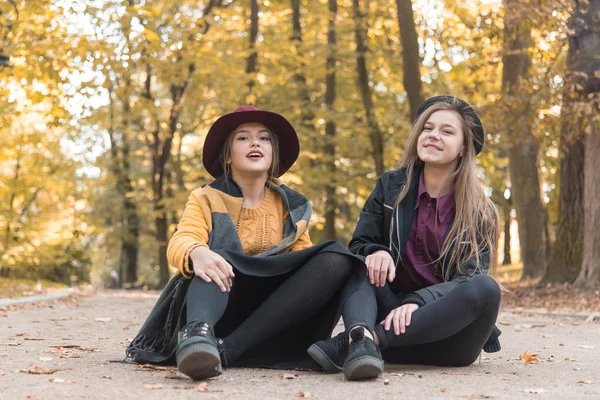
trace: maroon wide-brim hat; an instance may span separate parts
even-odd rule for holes
[[[222,165],[219,162],[219,156],[222,148],[228,136],[234,129],[243,124],[248,123],[260,123],[266,126],[277,137],[279,145],[279,165],[277,177],[286,172],[295,162],[299,154],[299,141],[295,130],[286,118],[276,113],[259,109],[253,106],[240,106],[233,112],[222,116],[213,124],[208,133],[205,140],[203,150],[203,163],[207,171],[215,178],[217,178],[223,175]]]
[[[444,102],[450,104],[454,104],[455,100],[457,102],[463,115],[471,119],[474,123],[473,142],[475,155],[478,155],[483,149],[485,141],[485,133],[480,119],[476,111],[468,103],[461,99],[454,96],[444,95],[432,97],[424,101],[418,108],[414,120],[416,121],[424,111],[435,103]]]

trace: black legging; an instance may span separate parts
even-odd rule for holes
[[[379,339],[384,360],[395,363],[408,364],[426,364],[448,366],[463,366],[470,365],[476,360],[494,328],[500,304],[500,288],[493,279],[485,275],[476,275],[461,283],[442,297],[412,312],[411,322],[404,334],[396,336],[392,327],[386,332],[381,325],[376,325],[374,329]],[[357,325],[363,325],[372,330],[376,319],[378,323],[393,309],[400,305],[400,301],[387,285],[382,288],[376,288],[369,284],[363,284],[348,299],[344,307],[343,316],[347,328]],[[373,312],[374,304],[378,312]]]
[[[308,319],[328,303],[349,278],[352,268],[351,259],[347,256],[327,251],[318,255],[297,270],[283,275],[268,278],[243,275],[237,270],[231,292],[221,292],[214,282],[208,283],[194,276],[187,292],[187,322],[202,321],[214,326],[218,324],[224,330],[230,332],[224,339],[225,356],[227,363],[231,363],[260,342]],[[235,312],[227,313],[228,308],[235,308]]]

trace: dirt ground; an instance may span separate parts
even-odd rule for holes
[[[591,319],[532,315],[502,311],[497,324],[503,331],[501,339],[503,349],[495,354],[483,354],[480,361],[466,368],[448,368],[387,364],[385,372],[379,379],[363,382],[346,382],[341,374],[253,369],[229,369],[221,376],[202,383],[193,382],[172,368],[159,369],[120,363],[129,340],[133,338],[156,300],[157,293],[148,294],[116,291],[94,293],[84,296],[74,296],[49,302],[0,307],[0,399],[125,399],[129,398],[160,399],[170,398],[285,399],[308,397],[319,399],[365,398],[371,399],[412,398],[475,399],[516,399],[526,398],[565,399],[600,398],[600,321]]]

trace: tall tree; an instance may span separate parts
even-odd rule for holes
[[[384,172],[385,168],[384,163],[384,143],[383,134],[378,123],[373,102],[367,65],[366,56],[368,51],[367,40],[367,22],[361,7],[360,0],[353,0],[353,11],[355,26],[356,56],[356,67],[358,78],[357,82],[366,118],[375,166],[377,176],[381,176]]]
[[[590,1],[578,1],[573,14],[572,25],[573,34],[570,43],[573,48],[573,69],[578,72],[576,88],[586,97],[580,97],[579,106],[583,109],[584,119],[585,145],[584,168],[585,172],[584,183],[584,195],[583,200],[584,214],[583,258],[581,271],[575,282],[576,287],[595,287],[596,283],[600,281],[600,232],[598,228],[600,221],[600,166],[598,162],[600,155],[600,26],[597,21],[600,15],[600,1],[595,0]]]
[[[419,53],[419,47],[418,38],[415,26],[411,0],[396,0],[397,14],[397,18],[400,31],[400,35],[402,47],[403,73],[403,82],[408,98],[410,106],[410,113],[409,120],[411,123],[416,113],[418,106],[424,101],[422,90],[421,74],[420,69],[421,59]]]
[[[122,102],[121,119],[117,119],[115,107],[116,97],[112,88],[109,89],[109,123],[107,131],[109,137],[112,172],[115,178],[115,188],[121,199],[123,210],[120,215],[121,231],[121,251],[119,259],[119,285],[132,285],[136,283],[138,276],[138,263],[140,224],[137,205],[133,197],[135,196],[131,171],[129,127],[129,117],[131,113],[130,101],[131,81],[130,77],[127,73],[124,79],[124,93],[121,97]]]
[[[518,0],[505,0],[505,17],[502,86],[511,115],[505,128],[511,140],[508,151],[510,176],[519,230],[519,237],[521,256],[523,263],[523,279],[542,277],[546,269],[547,243],[547,215],[542,203],[539,174],[539,146],[532,132],[531,119],[531,104],[525,86],[531,64],[529,52],[532,45],[531,32],[531,23]]]
[[[310,95],[304,70],[306,66],[304,59],[304,54],[302,30],[301,15],[301,0],[291,0],[292,14],[292,35],[291,39],[295,54],[298,60],[296,67],[296,71],[294,74],[294,79],[297,85],[300,102],[300,124],[302,129],[306,131],[312,130],[312,122],[314,115],[311,109]]]
[[[337,239],[335,221],[337,205],[336,196],[336,175],[335,155],[336,151],[335,140],[336,135],[335,110],[334,104],[336,97],[336,71],[337,49],[336,26],[337,13],[338,9],[337,4],[337,0],[329,0],[328,42],[327,40],[328,52],[326,63],[326,92],[325,96],[327,112],[327,120],[325,128],[325,151],[327,172],[332,179],[326,183],[326,189],[325,217],[324,240],[333,240]]]
[[[590,72],[588,63],[589,50],[583,48],[580,42],[585,34],[582,30],[581,21],[583,15],[579,5],[570,19],[570,30],[575,33],[568,36],[569,48],[567,56],[567,67],[563,92],[563,102],[561,110],[561,149],[558,214],[556,236],[544,281],[549,282],[573,282],[581,271],[583,252],[584,209],[584,131],[588,121],[586,117],[586,110],[588,103],[587,97],[590,92],[590,86],[587,82]]]
[[[258,55],[256,47],[259,29],[259,5],[258,0],[250,0],[250,9],[251,13],[250,15],[249,38],[249,53],[246,62],[246,72],[249,77],[247,84],[248,90],[248,94],[246,97],[246,102],[250,104],[257,104],[257,99],[254,93],[255,79],[255,74],[258,69]]]

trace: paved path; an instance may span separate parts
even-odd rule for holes
[[[600,323],[579,318],[530,316],[512,313],[501,313],[499,320],[503,350],[490,355],[484,353],[481,362],[465,368],[447,368],[420,366],[388,365],[382,377],[369,382],[346,382],[341,374],[330,375],[312,372],[241,369],[227,370],[222,376],[202,384],[192,382],[173,369],[146,369],[139,366],[112,362],[122,359],[128,342],[136,333],[155,301],[156,295],[141,295],[137,293],[113,292],[84,297],[70,297],[50,302],[0,307],[0,399],[111,399],[142,398],[146,400],[175,398],[228,399],[290,399],[309,396],[316,399],[370,399],[415,398],[472,399],[488,398],[505,399],[539,398],[544,399],[563,399],[600,398]],[[524,364],[519,357],[527,351],[540,361]],[[35,374],[18,371],[49,372],[53,374]]]

